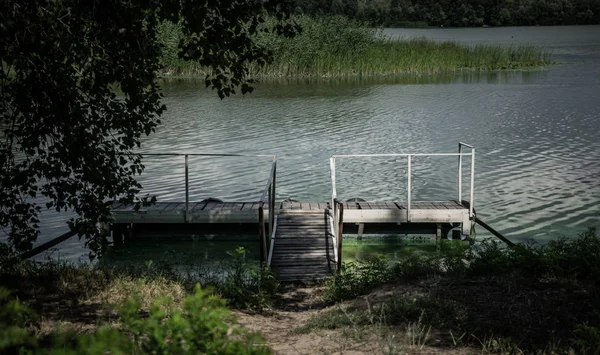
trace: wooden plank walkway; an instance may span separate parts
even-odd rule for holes
[[[277,216],[277,223],[273,242],[270,266],[274,271],[278,280],[286,282],[297,281],[313,281],[330,276],[335,265],[332,236],[330,228],[329,216],[324,209],[317,209],[317,203],[314,210],[304,210],[300,213],[294,213],[294,209],[284,210]]]
[[[159,202],[154,205],[134,211],[133,206],[127,206],[116,204],[112,209],[116,224],[133,223],[195,223],[199,224],[226,223],[236,224],[243,223],[249,224],[258,223],[258,214],[259,202],[231,202],[203,201],[189,203],[189,214],[186,221],[185,203],[179,202]],[[457,201],[449,201],[425,202],[412,202],[409,215],[406,202],[365,201],[349,202],[344,202],[344,223],[463,223],[463,234],[468,234],[470,228],[469,209]],[[275,213],[290,211],[301,213],[322,211],[328,208],[331,203],[325,202],[284,201],[276,203]],[[269,218],[269,205],[264,203],[265,220]]]
[[[115,204],[111,210],[115,219],[115,223],[258,223],[258,211],[260,204],[259,202],[234,202],[202,201],[202,202],[189,202],[189,214],[187,222],[185,220],[185,203],[181,202],[158,202],[154,205],[140,208],[137,212],[132,205]],[[268,204],[264,203],[265,217],[268,218]]]

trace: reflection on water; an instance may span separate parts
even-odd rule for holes
[[[366,261],[372,258],[382,256],[394,261],[399,261],[409,256],[417,254],[433,254],[439,249],[438,240],[430,237],[420,238],[411,238],[396,236],[371,236],[365,235],[362,239],[354,238],[348,238],[343,241],[343,262]],[[458,240],[457,243],[462,243]]]
[[[236,261],[234,256],[236,248],[244,248],[246,252],[243,256],[244,262],[250,265],[259,266],[259,248],[258,241],[245,238],[238,240],[223,240],[216,238],[212,240],[184,241],[167,241],[153,242],[149,241],[137,242],[129,242],[123,247],[112,250],[99,263],[118,267],[125,267],[137,269],[142,269],[155,266],[162,270],[169,270],[181,276],[186,276],[204,280],[222,276],[227,273]]]
[[[555,61],[562,63],[542,70],[429,76],[262,81],[253,94],[219,100],[214,92],[204,89],[202,81],[178,80],[164,81],[163,88],[168,109],[156,134],[149,136],[143,144],[144,152],[184,152],[278,154],[277,198],[326,202],[331,196],[329,157],[335,154],[456,152],[458,140],[473,144],[477,147],[475,194],[477,215],[512,240],[521,241],[532,238],[542,242],[564,235],[571,236],[591,226],[600,227],[600,82],[600,26],[565,27],[423,30],[402,30],[405,36],[425,36],[436,40],[449,39],[467,43],[539,43],[551,49]],[[228,158],[220,159],[192,158],[190,162],[190,185],[192,201],[209,197],[250,200],[260,195],[269,172],[269,160]],[[338,168],[338,194],[343,199],[358,197],[366,199],[404,200],[406,196],[406,161],[401,159],[340,160]],[[456,158],[414,158],[413,200],[440,200],[457,198]],[[147,169],[141,180],[147,192],[157,194],[160,200],[183,200],[183,160],[156,158],[146,160]],[[64,215],[49,213],[43,217],[41,242],[64,231]],[[79,241],[74,240],[61,246],[60,253],[68,259],[87,254]]]

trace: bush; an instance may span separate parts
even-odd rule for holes
[[[223,268],[225,275],[224,280],[213,282],[218,294],[227,300],[230,305],[241,308],[262,311],[270,305],[279,285],[272,273],[266,269],[262,270],[253,263],[248,262],[248,252],[244,247],[239,247],[231,252],[232,258],[224,263]]]
[[[186,298],[181,310],[174,307],[171,300],[165,299],[155,301],[145,317],[140,310],[141,300],[134,298],[129,299],[123,306],[118,327],[104,326],[90,334],[78,335],[71,331],[56,331],[43,341],[39,341],[25,326],[32,316],[31,312],[17,300],[10,300],[6,290],[0,289],[0,353],[27,353],[48,352],[66,354],[96,354],[103,353],[124,354],[169,353],[238,354],[269,354],[270,350],[261,344],[263,340],[258,335],[249,333],[236,325],[225,306],[225,301],[204,291],[197,285],[194,293]]]
[[[595,229],[591,228],[572,239],[562,238],[544,245],[539,245],[532,243],[518,244],[510,248],[494,240],[485,240],[469,248],[442,240],[438,253],[430,255],[415,254],[393,263],[381,257],[362,262],[344,263],[342,272],[327,279],[325,283],[324,297],[326,301],[335,302],[350,299],[367,292],[379,285],[397,279],[409,280],[418,279],[434,274],[445,274],[453,277],[507,275],[517,275],[527,278],[553,277],[581,281],[600,283],[600,239],[597,235]]]
[[[325,288],[323,296],[326,301],[333,302],[354,298],[368,291],[375,285],[381,284],[392,279],[391,269],[387,260],[381,257],[376,257],[363,262],[352,262],[343,264],[342,272],[331,277],[325,281]]]

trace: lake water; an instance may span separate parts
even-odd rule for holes
[[[168,109],[157,132],[144,141],[145,152],[190,152],[272,154],[278,155],[278,199],[326,201],[331,197],[329,157],[334,154],[379,153],[425,153],[456,152],[458,140],[476,146],[475,206],[479,217],[514,241],[532,239],[543,242],[563,236],[573,236],[589,227],[600,227],[600,26],[561,27],[486,28],[476,29],[396,29],[384,31],[386,35],[409,38],[420,37],[466,43],[535,44],[548,48],[557,64],[540,70],[493,73],[469,73],[428,77],[327,79],[268,81],[259,84],[253,94],[221,100],[201,82],[185,80],[164,83],[165,102]],[[210,196],[223,199],[250,200],[260,195],[269,170],[269,160],[229,158],[211,159],[192,158],[190,171],[191,197],[196,200]],[[374,159],[370,160],[340,160],[338,167],[338,191],[341,198],[360,197],[366,199],[404,200],[406,195],[406,160]],[[413,200],[442,200],[456,198],[456,162],[454,158],[414,158]],[[142,179],[148,192],[155,193],[163,200],[183,201],[183,159],[154,158],[146,160],[147,170]],[[44,218],[41,242],[65,231],[64,215],[48,213]],[[76,260],[87,254],[79,240],[64,242],[53,255]]]

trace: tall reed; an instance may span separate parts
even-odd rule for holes
[[[452,42],[437,42],[425,39],[398,40],[384,37],[378,30],[367,27],[366,24],[338,16],[315,18],[307,16],[298,16],[294,19],[303,27],[302,33],[294,38],[284,38],[271,34],[262,34],[254,39],[258,44],[273,51],[273,62],[262,66],[250,64],[250,74],[255,77],[302,77],[307,76],[330,77],[353,76],[374,76],[408,74],[434,74],[467,71],[487,71],[519,69],[538,67],[550,64],[551,60],[548,52],[538,47],[528,45],[508,46],[483,44],[479,45],[465,45]],[[164,24],[160,36],[166,48],[163,62],[166,74],[199,75],[210,74],[210,70],[178,59],[176,53],[178,40],[182,38],[177,26],[172,24]]]

